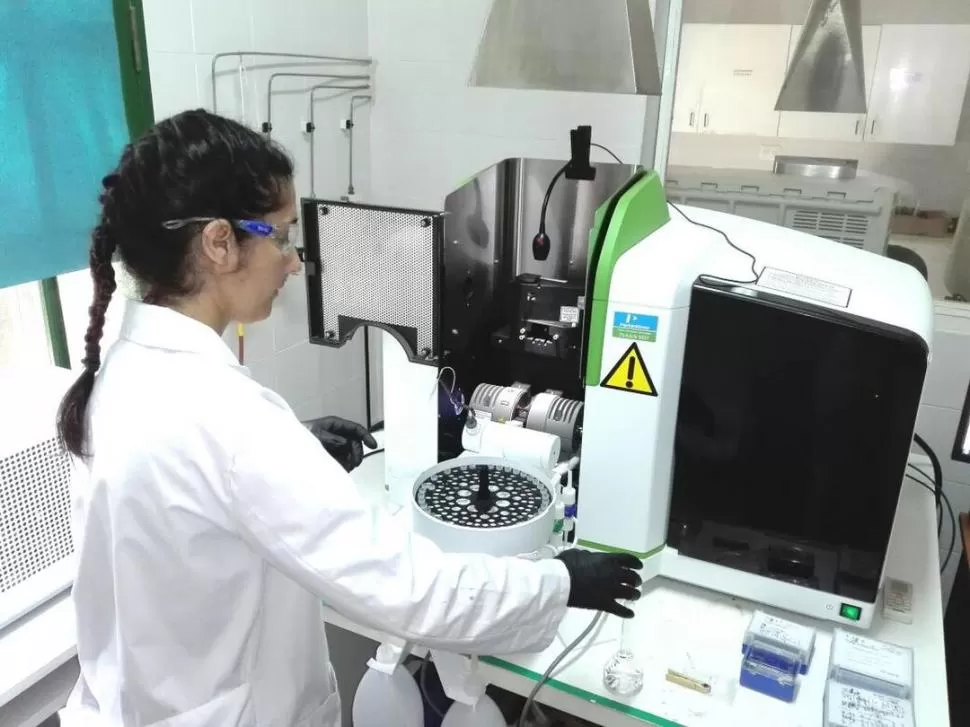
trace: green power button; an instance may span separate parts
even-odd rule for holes
[[[860,607],[854,605],[843,603],[840,607],[840,616],[843,618],[854,621],[860,621],[862,610]]]

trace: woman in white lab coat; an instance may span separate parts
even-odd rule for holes
[[[81,376],[64,399],[58,423],[62,440],[86,471],[76,490],[74,517],[77,569],[74,591],[81,677],[62,716],[63,724],[172,727],[320,727],[340,724],[340,709],[323,630],[320,600],[357,621],[410,641],[457,652],[498,654],[542,649],[550,643],[568,606],[632,615],[616,601],[638,597],[640,561],[631,556],[570,552],[546,562],[449,554],[394,524],[376,524],[345,471],[360,462],[361,442],[374,446],[365,430],[341,420],[327,419],[310,432],[278,395],[252,380],[220,337],[230,321],[253,322],[265,319],[286,279],[301,270],[291,237],[297,211],[290,158],[269,139],[227,119],[194,110],[162,122],[124,150],[118,168],[104,179],[99,222],[93,233],[89,259],[95,288]],[[143,301],[128,304],[119,341],[101,362],[100,343],[106,310],[116,286],[112,261],[117,254],[142,287]]]

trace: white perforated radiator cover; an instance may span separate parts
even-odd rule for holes
[[[70,527],[71,482],[74,470],[72,459],[62,451],[57,441],[55,427],[57,406],[76,375],[67,370],[50,367],[34,369],[0,369],[0,535],[0,629],[67,588],[71,582],[73,546]]]

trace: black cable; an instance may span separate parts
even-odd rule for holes
[[[937,491],[935,484],[931,478],[914,464],[908,462],[907,468],[920,475],[922,485],[932,488],[933,493],[936,504],[937,513],[938,535],[940,535],[942,530],[942,520],[943,506],[940,497],[942,493]]]
[[[939,503],[942,498],[945,501],[952,520],[953,518],[953,512],[948,500],[943,490],[943,476],[941,463],[937,455],[933,449],[918,433],[914,433],[913,440],[921,450],[922,449],[930,460],[933,470],[933,478],[935,483],[937,502]],[[943,568],[945,569],[949,562],[955,542],[955,532],[958,526],[958,522],[954,520],[954,531],[952,535],[950,549],[947,553]],[[942,509],[940,512],[942,518]]]
[[[937,496],[938,502],[943,486],[943,480],[942,469],[940,461],[934,450],[929,445],[918,433],[914,433],[913,438],[915,442],[924,452],[930,460],[933,468],[933,478],[935,482],[937,490]]]
[[[730,238],[724,231],[709,225],[695,221],[686,214],[679,206],[668,200],[668,204],[680,214],[685,220],[694,225],[714,232],[722,236],[728,245],[735,250],[750,259],[751,263],[751,267],[752,279],[744,281],[721,278],[716,276],[704,275],[700,276],[702,280],[711,280],[717,282],[745,285],[758,282],[759,276],[756,269],[757,259],[755,255],[737,245]]]
[[[604,151],[611,156],[614,160],[620,164],[625,164],[614,152],[605,146],[591,141],[590,146],[600,149]]]
[[[956,543],[956,532],[958,527],[958,523],[948,497],[945,493],[942,493],[942,500],[946,507],[952,524],[951,537],[948,551],[940,568],[940,574],[944,573],[950,561],[951,556]],[[906,478],[923,487],[932,494],[936,495],[935,489],[929,484],[918,479],[907,473]],[[916,472],[921,472],[917,468]]]
[[[553,177],[548,186],[545,193],[541,209],[538,234],[545,234],[545,223],[547,210],[553,189],[567,169],[570,163],[568,163],[561,167]]]
[[[366,453],[362,456],[362,460],[366,459],[375,455],[383,453],[385,451],[383,447],[371,451]]]

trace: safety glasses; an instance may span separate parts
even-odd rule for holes
[[[255,220],[231,219],[229,221],[233,226],[242,231],[256,236],[270,238],[277,244],[283,253],[287,254],[296,250],[296,244],[292,237],[292,225],[280,227],[265,221]],[[163,228],[169,230],[177,230],[191,224],[211,222],[223,218],[211,217],[191,217],[179,219],[169,220],[162,223]]]

